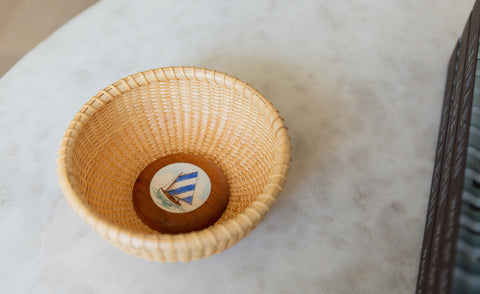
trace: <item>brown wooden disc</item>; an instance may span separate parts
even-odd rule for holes
[[[228,182],[222,170],[211,161],[196,155],[180,153],[161,158],[148,165],[139,175],[133,189],[133,206],[140,219],[151,228],[163,233],[183,233],[203,229],[215,223],[220,217],[228,205],[229,193]]]

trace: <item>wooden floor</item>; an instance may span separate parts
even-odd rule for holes
[[[63,24],[82,11],[97,1],[95,0],[0,0],[0,77],[4,75],[13,65],[40,42]]]

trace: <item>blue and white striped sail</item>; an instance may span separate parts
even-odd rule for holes
[[[197,171],[179,176],[172,184],[167,191],[170,194],[178,198],[187,203],[192,204],[194,194],[196,186],[198,176],[198,172]]]

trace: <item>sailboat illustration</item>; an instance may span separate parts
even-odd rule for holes
[[[192,205],[193,199],[194,194],[197,182],[198,175],[198,171],[185,174],[181,173],[164,189],[162,186],[161,189],[162,193],[172,202],[177,205],[181,205],[181,201],[182,202]]]

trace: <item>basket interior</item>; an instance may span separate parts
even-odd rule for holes
[[[226,210],[217,223],[222,223],[240,213],[254,201],[268,181],[274,165],[277,144],[271,122],[263,115],[258,102],[245,97],[240,93],[213,82],[190,80],[173,80],[152,83],[132,89],[118,96],[103,106],[91,117],[81,130],[73,146],[72,161],[72,169],[75,183],[81,195],[92,208],[100,215],[111,222],[131,231],[159,234],[148,227],[137,216],[132,205],[132,189],[139,173],[149,164],[157,159],[167,155],[182,152],[200,155],[215,162],[226,174],[230,188],[230,199]]]

